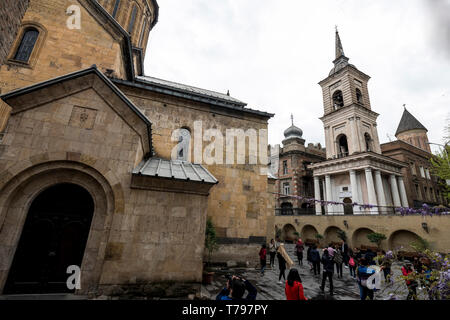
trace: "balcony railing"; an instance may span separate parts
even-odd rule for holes
[[[315,208],[276,208],[275,211],[275,215],[278,216],[290,216],[309,215],[316,215]]]

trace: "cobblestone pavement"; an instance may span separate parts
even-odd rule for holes
[[[306,261],[306,257],[304,257],[303,266],[299,266],[297,257],[294,254],[295,246],[291,244],[285,244],[286,249],[295,264],[293,267],[298,269],[303,283],[305,295],[308,299],[315,300],[359,300],[359,289],[356,280],[350,276],[349,269],[343,268],[343,279],[338,279],[336,273],[333,275],[334,293],[333,297],[329,295],[329,283],[327,280],[324,293],[320,292],[321,276],[314,276],[314,275]],[[216,296],[225,285],[226,281],[225,274],[234,274],[242,276],[255,285],[258,291],[257,300],[285,300],[284,283],[278,285],[278,278],[279,272],[277,259],[275,257],[275,269],[267,268],[263,277],[256,268],[239,269],[225,269],[217,270],[212,285],[202,286],[202,294],[206,297],[214,300]],[[402,280],[394,286],[386,284],[383,277],[381,290],[375,293],[375,300],[385,300],[389,298],[390,292],[396,291],[397,299],[405,299],[407,294],[406,286]],[[400,264],[394,262],[393,269],[394,277],[401,275]],[[284,274],[288,275],[289,269]]]

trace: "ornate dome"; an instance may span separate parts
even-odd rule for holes
[[[294,125],[293,125],[284,131],[284,135],[286,139],[291,138],[302,138],[303,132],[302,130]]]

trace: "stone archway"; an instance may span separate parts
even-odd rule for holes
[[[39,164],[22,171],[2,187],[0,191],[0,225],[2,225],[0,232],[0,294],[3,290],[19,243],[20,238],[28,213],[33,202],[43,190],[55,185],[64,183],[75,184],[85,189],[92,197],[94,204],[94,209],[92,221],[81,265],[81,288],[77,293],[85,293],[96,290],[100,280],[101,272],[105,256],[104,244],[108,242],[109,232],[113,214],[117,209],[115,197],[119,189],[115,192],[104,176],[94,169],[84,164],[68,161],[57,161]]]
[[[374,233],[374,231],[368,228],[359,228],[353,232],[352,239],[352,243],[353,247],[361,248],[361,246],[366,246],[371,247],[376,246],[375,244],[371,243],[367,237],[368,234],[373,233]]]
[[[325,243],[323,244],[327,245],[330,243],[341,243],[342,241],[338,236],[338,231],[342,230],[341,229],[337,227],[333,226],[329,226],[325,231],[324,235]]]
[[[72,266],[80,267],[85,250],[94,211],[94,201],[88,191],[75,184],[64,183],[54,185],[42,191],[31,203],[11,267],[4,290],[5,294],[42,293],[54,293],[75,292],[67,287],[67,267]]]
[[[297,232],[295,228],[292,224],[286,224],[283,228],[282,230],[281,239],[286,242],[294,242],[297,237],[295,234],[295,232]]]
[[[396,250],[408,252],[412,252],[416,251],[410,246],[411,243],[420,239],[420,237],[415,233],[408,230],[398,230],[394,232],[393,232],[389,238],[389,249],[394,250]]]
[[[315,243],[317,239],[316,236],[318,233],[317,229],[314,226],[310,225],[306,225],[302,228],[301,232],[301,236],[304,243]]]

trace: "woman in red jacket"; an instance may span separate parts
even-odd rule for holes
[[[304,291],[303,287],[302,282],[297,269],[293,268],[289,272],[286,283],[285,288],[286,299],[289,300],[307,300],[307,299],[304,295]]]

